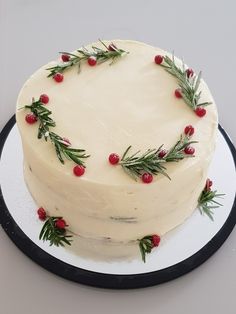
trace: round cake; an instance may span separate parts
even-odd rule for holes
[[[68,230],[79,237],[85,248],[90,243],[97,243],[89,248],[95,250],[103,248],[109,254],[123,256],[129,251],[131,244],[137,246],[137,240],[149,235],[156,235],[160,237],[185,221],[197,207],[199,196],[204,188],[207,177],[207,171],[213,155],[218,124],[217,110],[211,94],[205,82],[201,78],[196,83],[197,75],[177,58],[172,58],[171,54],[141,42],[126,40],[115,40],[111,43],[107,41],[95,43],[71,54],[63,54],[61,60],[51,62],[37,70],[26,82],[20,92],[17,102],[17,123],[21,136],[24,155],[24,175],[27,186],[38,207],[44,208],[48,216],[62,217],[68,226]],[[185,74],[184,79],[188,81],[195,80],[199,93],[196,101],[203,106],[191,108],[186,97],[187,92],[181,84],[181,78],[172,74],[168,63],[169,59]],[[42,117],[51,117],[56,125],[50,124],[50,132],[41,130],[41,139],[37,138],[41,121],[35,111],[28,111],[33,103],[51,110]],[[60,160],[60,152],[54,140],[50,140],[51,134],[59,135],[60,149],[77,148],[84,150],[81,162],[72,158]],[[153,151],[158,160],[158,167],[146,163],[144,168],[133,170],[132,165],[138,159],[131,159],[128,169],[127,157],[145,159],[145,152],[150,155]],[[183,158],[167,160],[168,155],[179,140],[184,142],[181,152]],[[79,65],[69,61],[81,54]],[[104,50],[106,58],[99,58]]]

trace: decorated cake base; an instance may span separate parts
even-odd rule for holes
[[[214,253],[223,243],[235,225],[236,220],[235,191],[236,182],[235,165],[236,152],[225,132],[220,128],[216,150],[210,169],[209,174],[213,181],[216,189],[225,193],[222,207],[215,209],[214,214],[214,224],[206,215],[202,216],[198,210],[182,225],[164,236],[157,250],[147,256],[145,265],[140,258],[140,254],[137,249],[137,255],[132,260],[125,258],[101,260],[102,255],[107,252],[100,252],[97,246],[97,259],[91,258],[85,251],[77,252],[75,248],[79,243],[79,239],[73,237],[72,245],[65,248],[52,246],[47,242],[39,241],[39,233],[42,227],[42,223],[37,217],[35,204],[26,187],[23,176],[22,161],[23,157],[21,147],[19,133],[12,119],[1,134],[2,155],[0,169],[1,187],[2,193],[0,217],[2,226],[12,240],[22,251],[36,262],[48,270],[70,280],[89,285],[108,288],[133,288],[149,286],[168,281],[188,272],[202,263]],[[96,247],[96,242],[90,244]],[[17,150],[17,154],[12,153]],[[220,166],[224,163],[224,167]]]

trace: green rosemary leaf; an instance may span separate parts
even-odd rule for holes
[[[65,237],[61,239],[61,241],[68,245],[71,245],[71,240],[66,239],[69,237],[72,237],[70,236],[65,236]]]
[[[212,102],[202,102],[204,103],[200,103],[196,106],[199,107],[204,107],[212,104]]]
[[[47,229],[48,221],[47,219],[43,226],[39,235],[39,236],[40,241],[43,237],[46,229]]]
[[[224,206],[222,204],[218,202],[213,199],[212,198],[211,202],[216,204],[217,205],[219,206],[214,206],[214,208],[218,208],[220,206]],[[217,195],[213,196],[216,197],[216,196]],[[213,209],[213,206],[212,207]]]
[[[196,77],[196,81],[193,85],[193,87],[194,95],[195,95],[199,87],[201,79],[201,70],[198,75]]]
[[[99,41],[105,48],[107,51],[109,49],[107,45],[100,39],[99,40]]]
[[[59,144],[57,143],[59,142],[54,142],[55,147],[57,156],[61,163],[64,164],[64,162],[61,152],[61,148]]]
[[[212,221],[214,221],[213,214],[213,213],[209,207],[204,205],[203,205],[199,208],[202,215],[205,213]]]
[[[127,154],[131,148],[133,146],[130,145],[125,151],[122,157],[122,160],[124,160]]]
[[[64,150],[63,153],[66,157],[66,158],[70,159],[76,163],[76,164],[84,166],[84,162],[80,159],[83,158],[87,158],[86,154],[85,156],[83,155],[77,155],[73,153],[66,150]]]
[[[37,135],[38,139],[41,139],[43,135],[43,131],[41,127],[39,127],[38,130],[38,137]]]
[[[49,230],[50,227],[49,224],[48,224],[46,229],[45,230],[43,237],[43,241],[45,241],[49,238],[51,238],[50,228]],[[49,226],[49,228],[47,227]]]
[[[140,252],[141,252],[142,260],[145,264],[146,261],[146,256],[144,248],[142,243],[140,240],[139,244]]]
[[[74,152],[83,153],[86,151],[83,149],[76,149],[68,147],[67,151],[70,152]]]

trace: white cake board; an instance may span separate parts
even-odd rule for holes
[[[1,221],[5,230],[20,249],[38,263],[47,269],[69,279],[88,284],[114,288],[132,288],[152,285],[175,278],[198,266],[218,249],[230,233],[236,221],[235,214],[236,210],[234,207],[236,180],[233,146],[229,139],[223,130],[219,131],[215,154],[209,170],[209,177],[214,183],[214,188],[225,195],[221,202],[223,206],[215,210],[213,223],[207,216],[202,216],[198,210],[183,224],[163,237],[160,246],[147,256],[147,262],[143,263],[140,256],[133,260],[102,261],[90,259],[74,254],[73,250],[60,247],[51,246],[47,243],[39,240],[39,235],[42,225],[36,214],[37,208],[25,184],[23,176],[23,155],[19,132],[12,118],[1,135],[2,144],[3,148],[0,167],[0,180],[5,212],[8,211],[7,216]],[[68,272],[77,273],[77,279],[51,268],[51,262],[55,264],[55,260],[62,267],[72,268]],[[97,276],[98,284],[82,279],[83,274]],[[103,283],[105,278],[108,280],[117,278],[114,284]],[[11,231],[8,230],[7,219],[11,220]],[[21,237],[25,237],[25,246],[23,246]],[[150,280],[150,273],[152,271],[152,279]],[[45,255],[49,262],[45,262]],[[132,282],[129,286],[127,280]],[[17,228],[14,230],[14,222]],[[173,276],[169,275],[173,270]],[[125,279],[125,285],[121,279]],[[5,145],[3,143],[6,137]]]

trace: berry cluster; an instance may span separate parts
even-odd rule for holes
[[[55,221],[54,226],[59,229],[64,229],[68,226],[65,221],[65,220],[61,218],[57,218]],[[38,217],[40,220],[45,221],[48,217],[44,208],[42,207],[40,207],[37,211]]]
[[[32,113],[28,113],[25,117],[25,121],[29,124],[35,124],[33,123],[37,122],[38,118],[35,114],[31,112]],[[48,95],[44,94],[41,94],[39,98],[39,103],[40,101],[41,105],[44,105],[48,104],[49,100],[49,99]]]

